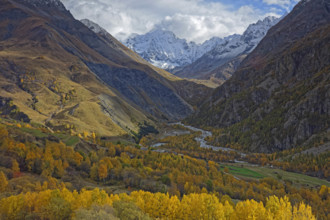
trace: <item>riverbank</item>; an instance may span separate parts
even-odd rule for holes
[[[192,126],[186,125],[180,122],[177,123],[174,123],[174,125],[179,125],[184,127],[195,132],[201,132],[201,135],[195,138],[196,141],[199,142],[201,148],[211,149],[215,151],[231,151],[239,153],[243,158],[246,154],[230,148],[221,147],[217,146],[209,145],[205,139],[212,136],[212,132],[208,131],[198,128]]]

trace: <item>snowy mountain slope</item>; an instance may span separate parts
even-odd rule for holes
[[[150,62],[154,65],[164,69],[173,69],[174,67],[187,65],[193,62],[210,50],[215,47],[215,45],[222,43],[222,39],[215,37],[207,41],[202,44],[197,44],[193,42],[188,42],[184,39],[177,38],[173,32],[156,29],[144,35],[136,35],[126,40],[125,45],[136,52],[140,55],[145,59]]]
[[[197,44],[193,42],[188,42],[184,39],[177,38],[174,33],[158,29],[151,31],[144,35],[135,35],[125,41],[124,44],[128,47],[136,52],[149,62],[158,67],[170,70],[179,76],[189,78],[201,78],[205,79],[204,75],[214,69],[240,55],[249,53],[257,46],[260,41],[266,34],[269,29],[279,21],[279,19],[274,17],[268,17],[263,20],[249,26],[242,36],[237,34],[222,38],[215,37],[201,44]],[[199,73],[204,73],[201,77]]]
[[[213,77],[217,78],[221,77],[221,66],[226,65],[234,60],[241,55],[248,54],[253,51],[266,34],[269,29],[273,26],[279,22],[280,18],[272,17],[266,17],[263,21],[259,20],[256,24],[251,24],[243,34],[244,35],[234,35],[224,38],[223,42],[216,45],[213,49],[206,53],[194,62],[176,71],[175,74],[181,77],[190,78],[205,79],[209,79]],[[234,73],[235,69],[234,67],[233,71]],[[236,62],[236,66],[238,66]]]

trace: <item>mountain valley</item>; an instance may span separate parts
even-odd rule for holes
[[[138,130],[138,123],[145,121],[151,121],[153,117],[170,120],[183,118],[192,112],[193,107],[211,91],[208,87],[175,77],[168,73],[150,65],[107,33],[97,35],[83,24],[73,18],[59,1],[51,2],[40,7],[29,3],[39,1],[5,1],[1,8],[3,18],[2,23],[1,48],[7,48],[3,52],[1,64],[3,75],[1,96],[12,98],[17,106],[39,124],[47,122],[47,126],[55,129],[67,126],[74,127],[78,132],[86,131],[90,132],[94,131],[106,135],[117,135]],[[94,120],[86,122],[86,116],[96,111]],[[190,94],[182,97],[178,95],[186,87]],[[190,97],[195,91],[199,94],[195,100]],[[16,20],[6,20],[9,15],[16,17]],[[112,127],[112,132],[104,127]],[[194,90],[189,89],[193,84]],[[24,100],[25,95],[30,98]],[[41,9],[47,13],[41,13]]]
[[[146,219],[225,219],[229,220],[330,219],[330,181],[330,2],[326,0],[300,0],[287,15],[280,18],[268,16],[249,26],[242,35],[235,34],[224,38],[214,37],[200,45],[177,37],[170,31],[156,28],[145,34],[132,36],[122,43],[105,28],[90,19],[77,20],[71,13],[73,3],[90,6],[100,4],[100,10],[114,13],[112,6],[120,3],[114,1],[107,7],[106,1],[46,0],[1,0],[0,9],[0,219],[122,219],[127,220]],[[137,0],[130,8],[148,10],[147,4]],[[208,4],[215,7],[216,1]],[[207,4],[202,0],[197,4]]]

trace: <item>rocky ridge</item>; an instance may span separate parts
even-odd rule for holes
[[[192,63],[182,68],[179,68],[174,71],[177,76],[188,78],[206,79],[215,78],[219,79],[224,78],[226,81],[237,68],[240,62],[236,62],[239,60],[241,61],[244,60],[239,58],[252,52],[267,33],[268,30],[273,26],[278,23],[281,18],[270,17],[266,17],[263,21],[259,20],[257,23],[249,25],[246,31],[241,35],[234,35],[224,38],[222,43],[218,44],[211,50]],[[234,64],[235,64],[231,72],[229,72],[229,75],[222,71],[223,67]]]
[[[329,141],[330,95],[330,62],[329,58],[330,44],[330,6],[328,1],[320,0],[301,1],[290,14],[269,30],[266,36],[252,53],[243,61],[238,69],[229,80],[219,87],[194,116],[191,117],[186,121],[194,125],[222,128],[213,141],[219,145],[238,143],[247,151],[272,152],[296,147],[311,146],[316,142],[325,143]]]
[[[243,35],[233,35],[223,38],[214,37],[201,44],[197,44],[193,42],[188,42],[184,39],[177,38],[173,32],[160,29],[155,29],[143,35],[135,35],[126,40],[124,44],[137,53],[146,60],[154,65],[172,72],[181,77],[187,78],[204,79],[208,79],[211,77],[209,73],[222,65],[243,54],[247,54],[251,52],[265,35],[270,27],[271,27],[281,19],[273,17],[266,17],[265,19],[249,26]],[[220,74],[213,74],[213,78]]]

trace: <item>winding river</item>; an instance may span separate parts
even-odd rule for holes
[[[165,136],[174,136],[188,134],[192,131],[197,132],[201,132],[201,135],[194,138],[199,143],[201,148],[212,149],[210,150],[217,151],[225,151],[230,152],[230,151],[239,153],[241,156],[245,156],[245,154],[236,150],[229,148],[221,147],[210,145],[209,145],[205,139],[208,137],[212,136],[212,132],[208,131],[198,128],[192,126],[186,125],[180,122],[176,123],[172,123],[168,125],[179,125],[186,128],[190,130],[191,131],[172,131],[169,133],[165,134]],[[159,149],[164,145],[166,145],[166,143],[162,143],[161,142],[151,145],[151,147],[158,148],[157,150],[153,150],[156,151],[164,151],[164,149]]]
[[[209,145],[205,139],[206,138],[212,136],[212,132],[203,130],[198,128],[197,128],[187,125],[184,124],[180,122],[174,124],[182,126],[190,130],[197,132],[201,132],[201,135],[195,138],[196,141],[200,143],[200,147],[202,148],[211,149],[215,151],[235,151],[235,150],[230,148],[220,147]]]

